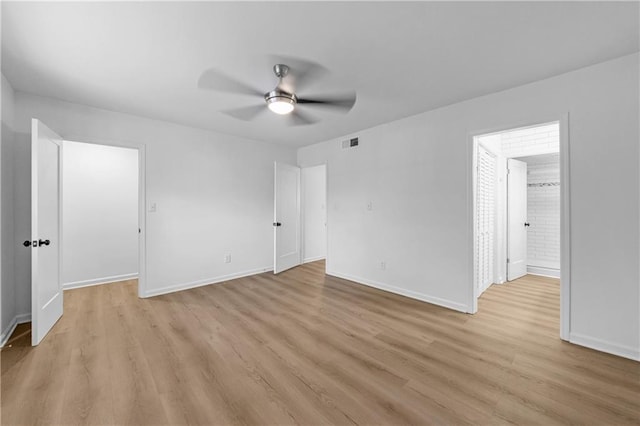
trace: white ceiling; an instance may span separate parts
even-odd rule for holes
[[[2,71],[16,90],[266,141],[301,146],[353,133],[379,124],[485,94],[527,83],[639,51],[638,2],[409,2],[319,2],[199,3],[171,2],[39,3],[2,1]],[[315,115],[322,121],[310,126],[286,127],[276,114],[262,114],[256,122],[243,122],[219,111],[264,102],[244,95],[232,95],[199,89],[196,83],[206,69],[217,68],[267,92],[276,84],[268,54],[298,57],[320,63],[332,73],[302,96],[354,88],[358,96],[355,107],[346,116],[323,111]]]

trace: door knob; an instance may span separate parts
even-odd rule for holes
[[[524,223],[525,228],[526,227],[529,227],[530,225],[530,223]]]
[[[42,246],[43,245],[48,246],[50,244],[50,240],[45,240],[39,239],[38,244],[38,246]]]
[[[282,224],[279,222],[275,222],[274,221],[273,226],[280,227]]]
[[[30,240],[26,240],[23,242],[23,246],[28,247],[32,246],[31,245],[31,241]]]

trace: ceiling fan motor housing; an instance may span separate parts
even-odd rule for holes
[[[276,113],[281,114],[286,114],[292,111],[297,101],[295,94],[291,94],[281,90],[276,89],[269,92],[264,95],[265,100],[270,110]]]
[[[287,92],[281,89],[282,81],[289,71],[289,66],[282,64],[276,64],[273,68],[274,74],[278,77],[280,81],[277,87],[273,90],[265,94],[264,97],[268,107],[273,112],[280,114],[287,114],[293,111],[294,108],[297,101],[295,94]]]

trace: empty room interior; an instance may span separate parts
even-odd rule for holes
[[[0,270],[0,421],[3,425],[318,424],[569,424],[602,425],[640,424],[640,1],[470,2],[57,2],[1,1]]]

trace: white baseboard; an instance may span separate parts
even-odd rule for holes
[[[420,293],[394,286],[375,281],[349,275],[333,271],[327,271],[326,274],[351,281],[360,284],[375,288],[392,293],[440,306],[464,313],[470,312],[469,306],[460,303],[445,299]]]
[[[65,290],[98,285],[129,280],[138,278],[138,273],[133,273],[131,274],[126,274],[108,277],[105,277],[87,280],[72,282],[63,284],[63,289]]]
[[[16,328],[18,324],[26,323],[31,321],[31,314],[24,314],[16,315],[5,329],[0,336],[0,348],[4,346]]]
[[[560,278],[560,269],[551,268],[538,266],[527,266],[527,274],[537,275],[555,278]]]
[[[326,259],[326,256],[317,256],[315,257],[305,258],[303,261],[303,263],[307,263]]]
[[[213,278],[204,279],[195,281],[168,286],[157,289],[153,289],[146,291],[143,297],[151,297],[176,292],[213,284],[215,284],[231,280],[244,277],[258,274],[274,270],[272,266],[265,266],[267,267],[258,268],[226,275]]]
[[[569,342],[578,345],[586,347],[603,352],[634,360],[640,361],[640,348],[634,348],[617,344],[577,333],[572,332],[569,336]]]

